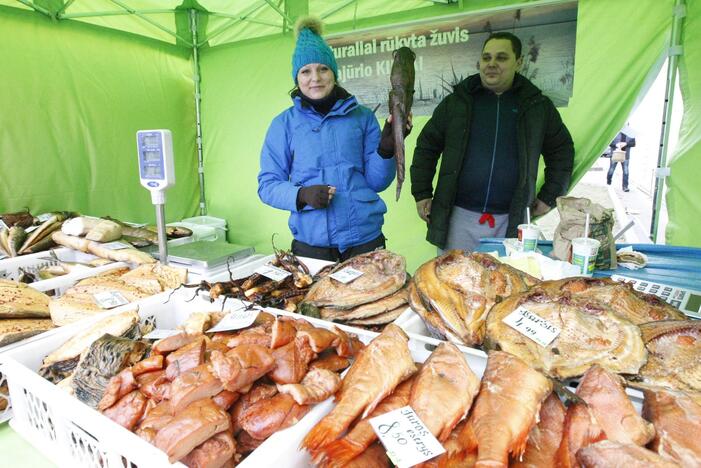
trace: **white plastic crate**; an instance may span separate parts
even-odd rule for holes
[[[96,256],[66,248],[58,248],[53,250],[56,258],[52,257],[49,251],[45,251],[22,256],[4,259],[0,261],[0,278],[17,281],[21,273],[20,269],[34,273],[39,269],[49,265],[57,265],[60,261],[86,263],[97,258]],[[109,270],[126,266],[126,263],[115,262],[97,267],[77,266],[74,272],[54,278],[39,281],[29,284],[33,288],[43,292],[48,292],[68,283],[72,284],[77,281]],[[59,296],[63,291],[58,291]]]
[[[63,327],[55,328],[34,336],[0,348],[0,356],[4,353],[14,349],[21,348],[28,344],[38,342],[60,332],[62,336],[66,334],[72,336],[80,330],[101,319],[108,314],[132,309],[139,306],[145,301],[158,300],[164,301],[171,292],[168,291],[159,295],[137,301],[131,303],[82,320],[78,322]],[[265,257],[261,256],[252,256],[230,265],[232,276],[236,279],[248,276],[254,272],[257,268],[271,260],[272,256]],[[55,297],[59,297],[69,288],[84,277],[80,275],[65,275],[49,280],[43,281],[41,287],[44,291],[52,289],[55,293]],[[7,401],[6,409],[0,410],[0,424],[12,418],[12,403],[7,396],[0,390],[0,401]],[[112,269],[127,265],[123,263],[117,262],[101,267],[96,267],[90,276]],[[193,284],[207,278],[188,272],[188,282]],[[3,369],[0,362],[0,384],[4,381]],[[225,269],[226,273],[216,273],[227,280],[230,273]],[[194,295],[194,291],[183,293]],[[38,283],[33,283],[33,288]],[[184,292],[188,290],[183,288]]]
[[[54,350],[73,335],[76,329],[56,334],[41,342],[36,342],[5,354],[1,358],[9,381],[11,397],[15,405],[15,416],[11,423],[12,427],[46,456],[61,466],[112,467],[134,466],[151,467],[170,466],[164,453],[59,389],[35,373],[45,355]],[[311,463],[307,452],[297,450],[306,433],[334,406],[330,399],[313,408],[298,424],[273,435],[247,458],[240,466],[251,468],[267,466],[304,467]],[[165,303],[166,293],[141,301],[138,312],[143,322],[152,321],[160,328],[174,328],[192,312],[218,310],[222,308],[222,299],[211,303],[200,297],[190,302],[186,291],[179,290]],[[424,362],[434,347],[441,343],[437,340],[411,335],[408,345],[416,362]],[[486,355],[480,351],[459,346],[475,375],[482,377],[486,364]],[[340,328],[357,334],[365,343],[376,337],[375,333],[341,325],[336,325]],[[317,326],[328,328],[333,325],[326,321],[303,317]],[[271,309],[265,309],[272,314],[299,317],[299,315]],[[640,410],[639,394],[630,396],[635,406]]]
[[[53,335],[39,342],[30,343],[0,356],[4,371],[8,379],[14,411],[10,426],[51,460],[61,466],[107,467],[136,465],[142,467],[171,466],[164,453],[61,390],[36,374],[43,357],[60,346],[79,330],[73,328]],[[308,430],[333,407],[330,400],[316,406],[296,425],[273,435],[239,466],[250,467],[272,466],[301,467],[309,466],[310,460],[306,452],[297,451],[297,447]],[[168,292],[140,301],[138,309],[142,322],[155,322],[158,328],[172,329],[185,320],[191,312],[221,310],[223,301],[219,299],[212,304],[200,296],[188,303],[192,296],[185,290],[178,290],[167,303]],[[355,333],[366,343],[378,334],[340,325],[339,328]],[[332,324],[321,320],[307,319],[318,326],[329,328]],[[302,316],[272,309],[265,309],[272,313],[297,317]],[[425,348],[416,344],[417,353],[426,353]],[[80,331],[91,324],[81,324]],[[227,304],[235,305],[238,301],[233,300]],[[130,310],[126,305],[119,311]]]

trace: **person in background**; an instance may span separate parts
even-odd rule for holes
[[[356,99],[337,83],[338,69],[332,50],[321,36],[321,22],[314,18],[302,18],[296,27],[297,39],[292,59],[292,76],[295,86],[291,93],[293,105],[274,118],[269,128],[261,151],[258,196],[267,205],[290,212],[288,224],[293,236],[292,251],[297,255],[331,261],[342,261],[359,254],[386,247],[382,229],[386,205],[378,194],[390,186],[396,171],[391,125],[387,121],[382,132],[372,111],[358,103]]]
[[[419,135],[411,167],[411,184],[419,215],[428,225],[427,240],[441,249],[475,250],[481,237],[516,237],[517,226],[525,220],[526,208],[530,206],[532,217],[544,214],[554,206],[557,197],[565,194],[569,186],[573,167],[574,149],[572,138],[554,105],[536,86],[518,72],[522,63],[521,42],[514,34],[498,32],[490,35],[484,43],[479,63],[479,74],[471,75],[454,87],[454,92],[443,99]],[[535,193],[540,155],[545,161],[545,181],[539,193]],[[435,190],[432,185],[439,158],[443,158]]]
[[[636,145],[635,138],[621,131],[609,145],[611,154],[610,165],[607,175],[607,184],[611,185],[613,175],[619,162],[614,160],[613,153],[618,149],[625,152],[625,159],[621,161],[623,174],[622,175],[622,188],[624,192],[629,192],[629,167],[630,149]]]

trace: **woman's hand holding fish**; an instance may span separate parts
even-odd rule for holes
[[[378,153],[384,158],[388,159],[394,156],[395,152],[395,141],[392,132],[392,115],[390,115],[387,120],[386,120],[382,130],[381,137],[378,149]],[[407,124],[403,131],[403,137],[405,138],[411,133],[413,126],[412,119],[413,115],[410,112],[407,119]]]

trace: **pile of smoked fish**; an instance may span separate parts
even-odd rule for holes
[[[303,300],[314,280],[307,266],[302,262],[290,251],[279,250],[273,246],[275,257],[269,264],[290,274],[280,280],[271,279],[260,273],[256,272],[248,276],[234,279],[229,268],[229,280],[225,281],[212,283],[205,281],[195,284],[184,284],[180,287],[189,288],[196,288],[195,296],[201,291],[207,292],[210,301],[213,302],[221,297],[225,304],[228,299],[236,299],[251,302],[263,307],[272,307],[292,312],[296,310],[299,303]]]
[[[635,291],[630,284],[615,282],[609,279],[576,277],[542,282],[485,254],[451,251],[422,265],[416,272],[409,285],[409,301],[412,308],[421,316],[429,331],[438,338],[487,350],[502,350],[517,356],[549,377],[563,380],[581,376],[595,364],[611,372],[626,376],[630,385],[645,388],[652,385],[701,395],[701,322],[687,320],[683,313],[654,296]],[[505,323],[504,319],[521,307],[559,328],[559,334],[546,346],[542,346]]]
[[[591,366],[583,376],[574,395],[569,392],[570,405],[566,408],[557,393],[558,387],[552,380],[516,356],[502,351],[489,351],[485,373],[480,381],[470,368],[463,354],[451,343],[441,343],[422,364],[415,363],[408,347],[408,338],[401,329],[391,324],[359,353],[344,378],[336,397],[336,406],[312,428],[303,441],[302,447],[309,451],[315,464],[322,467],[390,467],[390,463],[370,424],[369,419],[407,405],[411,406],[430,431],[444,446],[446,453],[426,462],[423,466],[460,467],[692,467],[701,466],[701,445],[698,440],[701,423],[701,402],[684,393],[659,388],[646,390],[641,418],[626,395],[622,378],[598,365]]]
[[[357,337],[338,329],[317,328],[304,319],[277,317],[261,311],[251,326],[242,330],[204,334],[223,317],[223,313],[193,313],[181,327],[183,332],[149,344],[140,338],[145,331],[141,329],[135,311],[109,317],[76,337],[46,358],[40,373],[56,382],[82,401],[165,452],[171,463],[179,461],[190,467],[210,467],[231,466],[242,459],[275,432],[295,424],[316,404],[335,394],[342,384],[339,373],[349,366],[350,360],[364,347]]]
[[[83,216],[75,212],[61,211],[46,213],[35,217],[28,211],[9,213],[0,213],[0,254],[13,257],[49,250],[58,244],[95,255],[102,258],[139,264],[156,261],[149,255],[134,249],[125,249],[115,250],[103,247],[102,243],[120,240],[130,243],[135,247],[142,247],[156,243],[158,239],[155,227],[149,228],[134,227],[112,218],[99,218]],[[167,226],[166,231],[168,238],[178,238],[193,235],[188,228]]]
[[[342,263],[329,265],[312,277],[307,266],[289,251],[278,250],[274,246],[275,257],[270,264],[291,273],[282,280],[273,280],[257,272],[247,277],[214,283],[204,282],[182,286],[208,292],[210,300],[233,298],[251,302],[264,307],[272,307],[313,317],[377,331],[394,320],[407,309],[408,296],[406,262],[403,256],[381,249],[354,257]],[[344,283],[331,276],[347,268],[363,273],[351,281]]]
[[[320,318],[326,320],[379,331],[387,324],[392,322],[407,309],[408,296],[406,262],[403,256],[382,249],[357,256],[323,271],[317,275],[318,279],[312,286],[298,309],[300,313]],[[344,283],[331,276],[348,268],[363,273],[352,281]]]

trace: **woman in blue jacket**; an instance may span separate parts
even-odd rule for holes
[[[261,153],[258,195],[267,205],[290,212],[289,226],[293,236],[292,250],[297,255],[333,261],[343,260],[385,246],[385,239],[381,231],[387,207],[378,194],[391,184],[395,173],[394,146],[390,126],[386,123],[382,133],[372,111],[358,104],[356,99],[336,83],[337,65],[332,51],[320,35],[322,23],[310,18],[300,21],[297,30],[297,43],[292,59],[292,76],[296,86],[291,93],[293,105],[273,119],[268,130]]]

